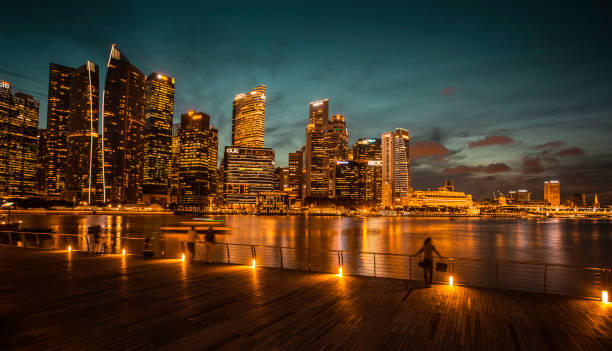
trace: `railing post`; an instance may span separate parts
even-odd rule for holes
[[[229,266],[230,262],[230,257],[229,244],[226,244],[227,258],[227,263]]]
[[[7,233],[9,240],[9,247],[12,247],[12,234],[11,232],[7,232]]]
[[[546,293],[546,289],[547,267],[549,265],[545,264],[544,267],[544,293]]]
[[[376,253],[373,253],[374,271],[374,276],[376,279]]]
[[[411,265],[412,267],[412,256],[408,256],[409,258],[409,280],[412,280]]]
[[[39,235],[35,234],[34,235],[36,239],[37,248],[41,249],[40,248],[40,240]]]
[[[279,247],[280,259],[281,270],[282,268],[283,270],[283,260],[282,251],[282,247]]]
[[[310,248],[307,249],[308,265],[308,270],[309,272],[313,271],[311,269],[311,259]]]

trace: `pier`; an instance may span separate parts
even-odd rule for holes
[[[315,349],[327,348],[356,349],[452,349],[563,350],[568,349],[609,350],[612,346],[612,306],[600,301],[510,290],[441,285],[425,289],[419,281],[315,273],[240,265],[187,263],[175,259],[145,260],[138,256],[109,255],[100,257],[90,257],[64,250],[39,250],[0,246],[0,313],[3,317],[0,332],[0,347],[7,349],[95,349],[104,350],[155,349],[177,350],[196,349]]]

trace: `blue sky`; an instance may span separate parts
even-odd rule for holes
[[[11,82],[15,91],[24,91],[41,100],[40,127],[45,127],[49,62],[77,67],[89,59],[104,67],[112,42],[144,73],[163,72],[176,78],[175,122],[190,108],[210,113],[212,123],[220,129],[220,149],[231,141],[231,116],[233,96],[264,83],[267,87],[266,146],[275,149],[278,166],[286,166],[288,154],[305,144],[305,126],[308,119],[308,102],[329,97],[331,113],[345,115],[352,143],[360,137],[375,137],[398,126],[411,131],[413,150],[412,168],[413,186],[418,189],[437,188],[446,177],[454,179],[458,190],[472,192],[476,198],[487,197],[494,190],[530,189],[536,198],[541,197],[543,180],[560,179],[564,196],[577,192],[598,193],[601,199],[612,203],[612,150],[608,142],[612,124],[612,62],[610,8],[605,1],[493,4],[489,2],[432,1],[425,4],[344,1],[298,4],[291,2],[223,2],[194,4],[189,2],[67,2],[11,4],[4,12],[1,43],[0,79]]]

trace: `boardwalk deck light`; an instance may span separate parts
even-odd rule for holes
[[[340,266],[338,272],[338,277],[342,277],[343,275],[343,270],[342,266]]]
[[[606,290],[602,290],[602,301],[605,305],[606,304],[610,303],[608,299],[608,291]]]
[[[124,249],[122,249],[122,255],[125,256],[126,254],[126,250]]]
[[[452,287],[454,284],[454,277],[455,276],[451,275],[449,277],[449,285]]]
[[[71,252],[72,250],[71,245],[69,245],[68,248],[68,252]]]
[[[254,259],[252,259],[252,263],[251,268],[255,268],[256,266],[256,260]]]
[[[181,256],[181,261],[183,261],[184,263],[185,259],[185,255],[183,252]]]

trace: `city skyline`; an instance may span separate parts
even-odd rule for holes
[[[528,19],[516,20],[529,29],[497,31],[514,14],[526,9],[519,4],[509,8],[490,8],[489,13],[500,22],[479,20],[472,26],[462,26],[447,38],[440,37],[461,19],[470,19],[469,11],[446,7],[446,15],[455,13],[457,20],[445,28],[423,27],[424,38],[439,38],[431,44],[414,37],[401,40],[396,47],[388,44],[395,35],[391,25],[381,25],[376,35],[357,30],[353,36],[362,35],[363,47],[353,37],[341,38],[342,30],[331,26],[328,40],[320,48],[330,53],[325,60],[315,60],[310,64],[298,57],[315,44],[310,40],[303,40],[305,48],[301,49],[292,44],[265,52],[287,39],[287,34],[279,34],[247,44],[237,35],[238,42],[230,46],[221,40],[234,32],[212,17],[209,21],[214,31],[204,39],[216,43],[215,52],[206,57],[193,38],[203,27],[184,25],[186,42],[192,43],[190,50],[167,42],[175,33],[164,36],[167,50],[146,46],[150,39],[135,34],[147,26],[146,16],[151,10],[140,11],[133,30],[126,34],[105,29],[96,34],[96,40],[86,44],[77,36],[55,37],[61,16],[46,21],[50,31],[48,43],[40,43],[39,36],[25,35],[23,42],[31,46],[41,45],[38,55],[28,55],[30,49],[8,39],[1,39],[8,51],[0,67],[0,79],[11,82],[14,90],[32,94],[41,103],[39,126],[46,125],[46,91],[49,61],[76,68],[88,59],[101,67],[100,80],[105,76],[106,55],[110,44],[116,42],[129,57],[131,62],[144,72],[160,72],[177,78],[174,121],[190,108],[209,113],[219,129],[219,149],[231,143],[231,101],[235,95],[259,84],[267,85],[266,146],[275,149],[277,166],[287,166],[289,153],[302,147],[309,102],[329,97],[331,112],[346,116],[350,146],[359,138],[378,138],[383,131],[404,128],[411,132],[412,177],[415,189],[436,188],[445,178],[453,178],[458,189],[475,194],[475,198],[489,197],[493,191],[526,188],[539,198],[543,196],[542,184],[545,179],[558,179],[563,183],[562,198],[577,192],[598,193],[601,202],[610,202],[612,191],[607,183],[612,168],[610,151],[606,147],[606,130],[612,127],[606,119],[612,107],[606,98],[611,86],[602,79],[611,68],[601,63],[610,57],[610,49],[604,45],[605,31],[595,5],[559,8],[556,16],[542,14],[544,9],[533,8],[527,13],[550,26],[550,31],[539,29]],[[592,14],[575,35],[561,25],[565,19],[573,18],[575,12]],[[242,46],[253,62],[229,62],[236,71],[226,76],[228,64],[221,59],[236,52]],[[323,38],[321,31],[307,26],[300,31],[297,26],[289,26],[288,33]],[[364,54],[354,61],[350,55],[363,48],[391,50],[389,56]],[[389,15],[373,11],[372,22],[379,24]],[[332,4],[324,18],[334,16],[340,10]],[[411,16],[431,10],[426,6],[417,8]],[[270,34],[280,22],[260,30]],[[214,9],[215,18],[228,13],[222,9]],[[347,50],[339,55],[329,42]],[[49,9],[36,9],[33,17],[40,16]],[[551,32],[560,32],[563,40],[555,40]],[[377,36],[387,38],[377,45],[372,40]],[[206,68],[193,71],[196,60]],[[410,46],[418,50],[411,56],[405,52]],[[125,18],[118,16],[118,28],[125,24]],[[365,15],[364,9],[354,8],[353,13]],[[287,9],[264,14],[274,17]],[[369,81],[367,85],[354,85],[361,80]],[[279,63],[266,63],[278,56]],[[580,58],[589,64],[576,65]],[[455,46],[449,38],[459,39]],[[430,54],[432,62],[423,62]],[[468,49],[477,49],[468,55]]]

